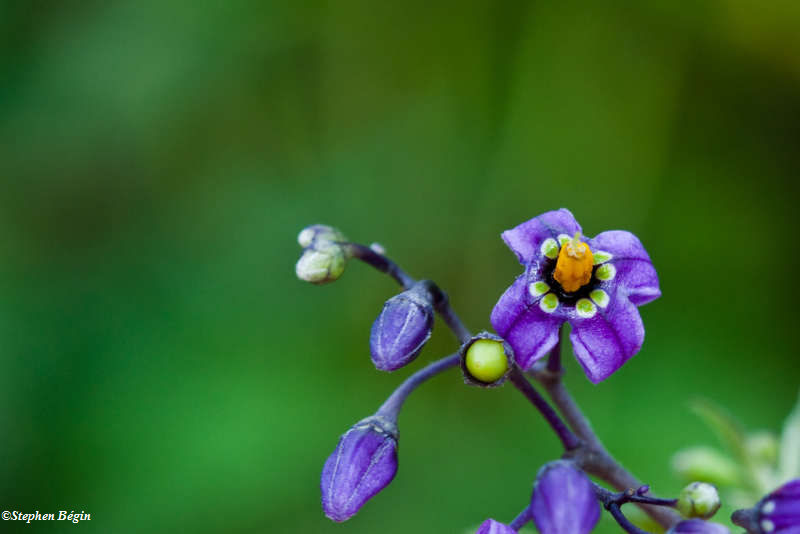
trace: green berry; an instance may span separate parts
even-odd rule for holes
[[[476,379],[486,383],[491,383],[500,379],[506,372],[508,368],[508,359],[505,353],[502,342],[490,339],[478,339],[471,344],[467,350],[465,361],[466,367],[469,373]]]

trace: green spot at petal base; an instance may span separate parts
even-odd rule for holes
[[[543,297],[539,303],[540,309],[546,313],[550,313],[554,312],[557,308],[559,303],[558,299],[556,295],[552,293],[549,293]]]
[[[599,280],[606,281],[611,280],[615,277],[616,273],[616,269],[613,264],[606,263],[599,266],[596,271],[596,276]]]
[[[602,264],[612,259],[614,257],[611,253],[599,250],[597,251],[593,251],[593,261],[594,265]]]
[[[555,240],[551,238],[548,238],[542,243],[541,248],[541,252],[546,256],[551,259],[555,259],[558,255],[559,247]]]
[[[591,300],[596,304],[602,308],[605,308],[608,304],[610,300],[609,296],[605,291],[598,289],[591,291],[590,296]]]
[[[529,285],[529,292],[533,297],[537,297],[544,294],[548,292],[550,288],[548,284],[542,281],[538,281],[533,283]]]
[[[595,305],[588,299],[583,298],[579,300],[576,304],[576,310],[579,316],[585,318],[589,318],[595,315],[597,310]]]

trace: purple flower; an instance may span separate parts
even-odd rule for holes
[[[347,431],[340,439],[335,450],[327,460],[324,466],[321,478],[322,505],[326,516],[335,521],[341,522],[350,518],[371,498],[391,482],[397,470],[397,428],[395,423],[383,417],[375,415],[363,419]]]
[[[416,284],[408,290],[393,297],[386,302],[380,314],[373,324],[370,336],[370,349],[372,361],[379,370],[393,371],[408,364],[416,358],[431,335],[434,319],[431,294],[427,287],[428,282],[424,281]]]
[[[568,321],[572,327],[570,337],[577,357],[591,382],[597,383],[608,377],[641,348],[644,338],[644,329],[637,307],[660,296],[658,277],[647,253],[636,236],[626,231],[606,231],[593,238],[582,238],[580,226],[568,210],[562,209],[545,213],[503,233],[502,237],[526,269],[507,290],[492,310],[491,321],[494,328],[513,348],[516,363],[525,371],[557,345],[560,325]]]
[[[745,528],[750,532],[756,534],[800,534],[800,479],[794,479],[766,496],[751,509],[735,511],[732,517],[734,523]]]
[[[731,534],[728,528],[721,524],[708,522],[700,519],[690,519],[679,522],[670,529],[667,534]]]
[[[534,521],[541,534],[585,534],[591,531],[600,518],[600,508],[593,487],[587,476],[569,461],[559,460],[545,465],[538,474],[531,502],[531,510]]]
[[[517,534],[517,531],[506,525],[492,519],[488,519],[482,523],[479,528],[476,532],[476,534]]]

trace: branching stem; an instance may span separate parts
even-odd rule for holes
[[[343,243],[342,245],[347,249],[351,256],[364,262],[378,270],[387,274],[397,281],[405,289],[410,289],[417,281],[409,275],[392,260],[369,247],[354,243]],[[433,305],[449,328],[454,332],[460,343],[464,343],[471,338],[471,334],[450,305],[448,295],[432,281],[426,281],[426,285],[433,298]]]
[[[561,351],[559,342],[551,353],[547,361],[535,366],[531,373],[543,386],[567,423],[563,422],[559,415],[536,390],[518,368],[514,368],[509,376],[510,380],[540,412],[562,442],[566,452],[564,456],[571,459],[585,471],[609,483],[616,489],[623,492],[642,486],[641,482],[611,456],[592,429],[590,423],[567,390],[562,381]],[[403,402],[410,392],[427,379],[450,367],[457,365],[459,356],[455,354],[434,362],[411,376],[390,396],[378,411],[395,417]],[[389,275],[405,289],[411,288],[417,282],[389,258],[367,246],[354,243],[341,243],[348,251],[350,255]],[[471,334],[450,305],[448,295],[432,281],[427,281],[427,286],[433,298],[434,307],[462,344],[471,338]],[[680,521],[680,515],[665,507],[668,500],[649,498],[648,502],[638,499],[629,499],[625,502],[634,502],[666,529]],[[641,534],[646,533],[629,522],[619,509],[620,503],[613,502],[606,507],[624,529],[631,534]],[[523,520],[521,514],[513,521]],[[656,504],[653,499],[665,502]]]
[[[457,366],[460,358],[458,354],[453,354],[435,361],[411,375],[391,394],[379,409],[376,415],[381,415],[395,422],[404,402],[411,392],[424,382],[433,377],[450,368]]]
[[[588,420],[566,388],[562,380],[563,370],[552,372],[546,364],[535,366],[531,373],[542,385],[568,424],[581,440],[581,446],[566,454],[585,471],[607,482],[620,492],[643,486],[641,482],[615,459],[606,449],[593,430]],[[637,501],[631,500],[656,521],[665,528],[669,528],[681,519],[677,513],[669,509]],[[561,350],[558,346],[553,350]]]
[[[552,407],[547,402],[536,390],[521,371],[515,366],[509,374],[509,379],[513,384],[539,411],[559,438],[567,452],[577,449],[580,443],[577,437],[573,433],[564,423]]]

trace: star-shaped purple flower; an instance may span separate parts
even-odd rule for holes
[[[593,238],[581,238],[581,227],[568,210],[562,209],[542,214],[502,234],[504,240],[526,269],[502,296],[492,311],[491,322],[494,328],[512,347],[516,363],[524,370],[530,369],[534,362],[546,355],[557,343],[560,326],[567,321],[572,327],[570,337],[577,357],[590,381],[597,383],[605,379],[618,369],[641,348],[644,338],[644,328],[637,307],[658,298],[661,294],[657,275],[648,255],[638,238],[627,231],[606,231]]]

